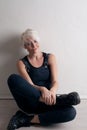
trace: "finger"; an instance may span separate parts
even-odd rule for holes
[[[54,104],[53,103],[53,99],[51,95],[49,101],[50,105]]]
[[[44,100],[45,104],[48,104],[48,97],[46,96],[45,95]]]
[[[52,101],[53,102],[51,97],[50,95],[49,101],[49,105],[52,105]]]
[[[46,99],[46,103],[47,105],[51,105],[51,97],[49,95]]]
[[[46,99],[46,104],[49,105],[50,103],[49,96],[47,96]]]
[[[56,102],[56,97],[54,97],[53,103],[55,106]]]
[[[54,97],[52,94],[51,98],[52,96],[52,105],[55,105],[56,101],[55,95]]]

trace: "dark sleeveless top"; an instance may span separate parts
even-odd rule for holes
[[[43,52],[44,61],[42,65],[43,66],[37,67],[39,68],[32,66],[27,57],[26,55],[25,57],[21,59],[25,65],[26,69],[26,70],[28,73],[30,77],[35,85],[44,86],[49,89],[50,89],[51,83],[51,77],[50,66],[48,64],[48,60],[49,54]]]

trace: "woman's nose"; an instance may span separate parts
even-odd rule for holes
[[[36,46],[34,42],[32,42],[32,47],[34,48]]]

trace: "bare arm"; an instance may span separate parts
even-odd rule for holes
[[[56,95],[58,87],[58,80],[57,67],[56,59],[54,55],[52,54],[49,55],[48,64],[50,65],[51,77],[51,82],[50,95],[47,101],[47,104],[52,105],[54,105],[56,102]]]
[[[58,73],[56,59],[55,57],[52,53],[50,56],[49,54],[49,58],[48,62],[50,66],[51,74],[51,87],[50,91],[53,91],[55,94],[57,92],[58,86]]]

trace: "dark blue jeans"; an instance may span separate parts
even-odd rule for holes
[[[31,113],[38,114],[41,125],[49,125],[55,123],[61,123],[70,121],[74,119],[76,115],[76,111],[74,107],[70,106],[61,106],[57,104],[59,103],[54,104],[56,105],[49,106],[51,105],[46,105],[46,104],[39,101],[40,95],[41,97],[41,92],[37,89],[32,86],[32,85],[19,75],[15,74],[13,74],[9,76],[8,81],[8,85],[11,92],[19,108],[23,111],[29,114]]]

